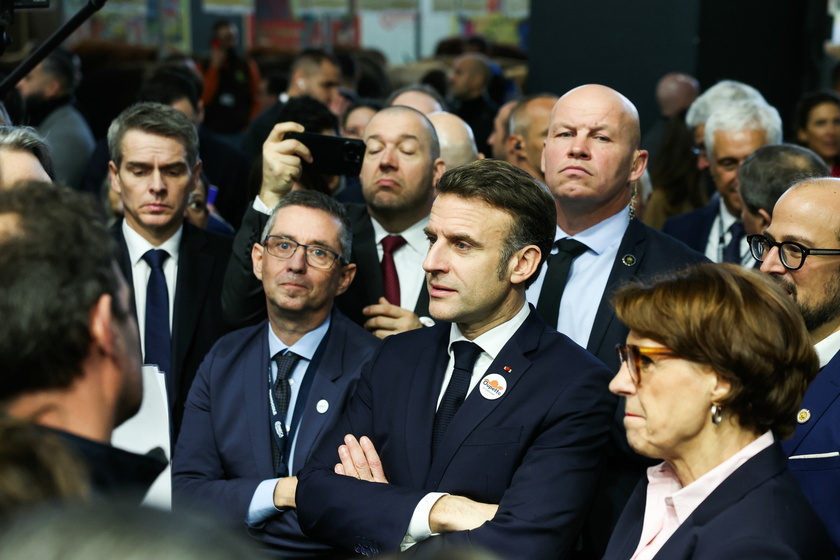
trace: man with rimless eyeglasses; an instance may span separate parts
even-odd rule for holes
[[[820,361],[821,371],[808,389],[797,417],[798,424],[793,437],[783,442],[783,447],[790,458],[789,466],[832,537],[836,551],[840,551],[840,421],[840,302],[840,180],[828,178],[803,181],[793,186],[780,197],[773,210],[771,223],[762,235],[749,236],[750,249],[754,258],[761,263],[761,271],[775,278],[792,298],[802,315]]]
[[[348,262],[352,236],[347,215],[340,203],[316,191],[295,191],[283,198],[274,210],[264,230],[261,242],[252,246],[253,273],[263,284],[269,321],[231,333],[219,340],[203,362],[187,401],[183,427],[173,462],[174,506],[193,505],[214,511],[260,540],[278,558],[335,558],[335,551],[302,535],[295,510],[296,473],[324,433],[328,432],[343,409],[362,370],[378,345],[378,339],[346,318],[333,304],[335,297],[348,289],[357,268]]]

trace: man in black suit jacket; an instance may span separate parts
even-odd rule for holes
[[[298,520],[306,533],[349,551],[370,555],[409,548],[420,555],[441,548],[483,548],[508,559],[566,558],[571,552],[593,495],[616,401],[606,392],[610,372],[588,353],[543,322],[525,300],[525,289],[536,274],[553,239],[555,210],[550,195],[542,184],[509,163],[481,159],[445,173],[425,231],[430,245],[424,265],[430,296],[430,310],[437,325],[387,338],[366,372],[338,425],[324,440],[298,478]],[[471,363],[462,363],[463,352],[473,351]]]
[[[346,205],[352,226],[353,244],[351,260],[359,268],[354,281],[345,293],[335,300],[339,309],[352,320],[380,337],[422,327],[421,317],[428,315],[428,294],[425,288],[421,265],[427,246],[423,231],[434,196],[434,186],[445,169],[434,127],[423,114],[406,107],[391,107],[377,113],[366,128],[365,137],[368,146],[361,172],[362,187],[367,205]],[[292,189],[301,167],[301,159],[311,161],[309,150],[297,140],[284,140],[284,135],[291,131],[303,131],[299,124],[283,123],[274,128],[264,148],[263,180],[260,193],[252,208],[248,209],[234,241],[234,251],[225,279],[223,306],[227,319],[237,325],[253,324],[265,317],[261,287],[251,272],[251,246],[260,241],[269,210]],[[408,242],[393,252],[400,287],[401,305],[386,300],[382,267],[384,239],[399,234]]]
[[[173,444],[177,437],[188,391],[201,361],[218,338],[228,330],[221,313],[221,291],[225,265],[230,257],[230,241],[185,223],[184,215],[189,195],[194,189],[202,165],[198,157],[198,141],[194,125],[183,113],[171,107],[155,103],[139,103],[122,112],[110,126],[108,139],[112,160],[109,164],[111,187],[120,195],[125,211],[125,219],[113,225],[112,232],[121,249],[120,266],[134,289],[134,305],[140,329],[145,361],[152,355],[165,374],[171,415]],[[168,332],[161,339],[147,316],[147,287],[155,273],[145,259],[148,252],[156,249],[167,251],[162,267],[169,313]]]
[[[269,237],[253,247],[254,273],[265,287],[269,321],[225,335],[210,351],[198,374],[187,402],[182,433],[173,462],[173,484],[175,505],[193,502],[217,512],[221,517],[261,540],[279,558],[335,558],[335,550],[304,536],[299,527],[295,507],[296,472],[304,465],[316,444],[335,423],[355,387],[360,373],[378,346],[379,340],[347,319],[333,305],[335,296],[345,290],[352,280],[356,266],[345,261],[351,239],[347,217],[339,203],[317,191],[299,191],[286,196],[274,210]],[[273,415],[280,399],[269,402],[271,387],[284,381],[288,387],[287,409]],[[278,362],[290,353],[300,358],[281,381]],[[273,438],[278,421],[287,427]],[[288,442],[281,457],[282,436]],[[265,379],[271,370],[272,380]]]
[[[542,160],[547,185],[552,192],[558,208],[556,240],[571,238],[586,245],[584,252],[573,261],[559,299],[546,298],[556,286],[552,281],[546,282],[547,266],[528,293],[529,299],[552,325],[588,350],[615,372],[619,366],[614,348],[617,343],[624,343],[628,330],[616,317],[611,304],[612,297],[618,287],[632,279],[652,276],[705,260],[703,256],[675,240],[652,229],[633,217],[632,209],[633,183],[641,177],[647,162],[647,152],[639,149],[640,133],[638,114],[632,103],[618,92],[604,86],[586,85],[572,90],[560,98],[553,109]],[[646,460],[631,452],[624,436],[622,409],[613,423],[612,447],[601,489],[595,503],[587,541],[588,557],[599,558],[623,506],[643,472]],[[559,253],[556,248],[549,262]]]

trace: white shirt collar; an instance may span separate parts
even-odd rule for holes
[[[573,236],[569,235],[558,226],[556,230],[555,240],[570,237],[585,244],[590,250],[599,255],[610,248],[610,246],[620,243],[629,224],[629,205],[614,215],[583,231]]]
[[[180,243],[183,233],[183,225],[168,239],[159,246],[155,246],[148,241],[132,228],[124,218],[122,224],[122,232],[125,240],[129,255],[130,263],[134,266],[139,263],[145,253],[152,249],[164,249],[169,255],[176,263],[179,256]]]
[[[289,349],[296,354],[307,360],[311,361],[318,347],[329,329],[331,322],[331,315],[328,315],[325,321],[320,325],[314,329],[308,332],[290,347],[283,343],[274,332],[270,325],[268,329],[269,337],[269,358],[284,350]]]
[[[522,307],[512,318],[505,322],[484,333],[473,340],[469,341],[462,333],[456,323],[451,324],[449,340],[449,352],[451,357],[452,353],[451,349],[452,343],[460,340],[473,342],[482,348],[482,350],[490,356],[491,360],[495,360],[500,351],[525,321],[531,311],[529,304],[525,302]]]
[[[820,368],[824,367],[840,350],[840,330],[838,330],[814,345],[814,348],[819,358]]]
[[[378,223],[376,219],[371,216],[371,220],[374,231],[376,244],[379,245],[384,238],[390,235],[399,235],[403,237],[411,248],[418,252],[425,254],[428,249],[428,240],[424,230],[430,220],[428,215],[405,230],[397,234],[392,234],[386,231],[381,224]]]

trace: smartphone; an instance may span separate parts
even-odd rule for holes
[[[313,159],[312,163],[303,162],[303,170],[328,175],[340,175],[356,177],[360,174],[366,146],[362,140],[305,132],[301,133],[288,132],[283,137],[296,139],[306,146],[310,151]]]

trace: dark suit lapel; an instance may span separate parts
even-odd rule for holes
[[[134,295],[133,275],[132,266],[126,242],[122,230],[122,218],[111,226],[110,232],[112,237],[117,244],[118,250],[118,265],[131,291],[131,307],[136,319],[136,299]]]
[[[374,231],[370,216],[365,212],[354,224],[353,248],[354,260],[359,270],[366,271],[361,275],[365,283],[365,301],[362,306],[377,302],[380,295],[384,293],[384,288],[381,273],[381,267],[377,250]]]
[[[810,411],[810,417],[807,422],[797,425],[794,435],[788,440],[781,442],[788,455],[793,455],[799,445],[818,422],[820,418],[840,395],[840,352],[838,352],[822,370],[817,376],[808,389],[802,403],[802,408]]]
[[[695,527],[703,527],[744,497],[769,479],[778,475],[786,469],[786,460],[778,443],[774,443],[746,462],[727,478],[704,500],[700,503],[694,511],[679,527],[654,557],[657,560],[676,558],[692,558],[689,548],[693,549]]]
[[[300,417],[296,440],[294,459],[294,468],[298,469],[305,464],[311,451],[316,447],[317,441],[328,419],[340,412],[341,391],[344,386],[340,381],[343,373],[358,368],[358,364],[349,363],[351,358],[345,351],[345,343],[347,339],[346,325],[334,309],[323,353],[317,365],[317,371],[307,372],[306,376],[314,375],[302,415]],[[319,411],[318,401],[325,401],[328,409]]]
[[[633,219],[629,223],[621,242],[605,289],[596,314],[588,343],[586,348],[594,355],[598,356],[607,333],[612,329],[618,320],[612,307],[611,300],[617,288],[635,277],[639,270],[644,256],[644,242],[646,235],[645,228],[639,220]]]
[[[697,235],[695,249],[700,253],[705,254],[707,244],[714,223],[720,210],[720,203],[718,197],[714,197],[703,209],[701,213],[702,220],[699,225],[702,227],[696,228]]]
[[[412,485],[418,488],[423,488],[429,471],[429,466],[432,462],[431,446],[437,402],[441,391],[443,379],[448,362],[448,346],[450,327],[448,323],[441,323],[434,328],[438,330],[438,337],[435,343],[429,345],[419,353],[417,362],[407,366],[414,368],[408,396],[394,395],[393,397],[405,402],[406,432],[403,437],[410,449],[412,457],[407,463],[411,478]]]
[[[481,380],[472,390],[452,420],[436,453],[427,480],[427,487],[436,488],[451,460],[469,436],[485,419],[495,409],[507,398],[512,398],[517,383],[531,366],[531,360],[525,356],[538,345],[544,325],[533,310],[525,322],[501,350],[482,378],[492,374],[498,374],[502,376],[507,385],[501,397],[494,399],[485,398],[481,393]]]
[[[246,374],[240,376],[244,398],[244,408],[248,429],[248,437],[250,441],[255,464],[262,479],[269,479],[275,477],[271,447],[270,419],[268,407],[268,396],[269,374],[268,322],[264,321],[264,327],[256,331],[258,339],[252,344],[247,344],[247,349],[242,357],[243,368]]]
[[[429,303],[430,299],[425,278],[421,286],[421,290],[418,296],[418,299],[414,310],[415,314],[421,317],[429,315]]]
[[[206,242],[204,232],[185,222],[179,250],[178,269],[174,307],[173,328],[173,356],[174,370],[179,373],[195,332],[209,286],[208,280],[213,272],[215,257],[204,252],[203,248]],[[178,384],[181,380],[175,380]]]

